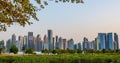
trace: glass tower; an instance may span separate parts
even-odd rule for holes
[[[119,44],[118,37],[117,33],[114,33],[114,40],[115,44],[114,47],[115,45],[114,49],[117,50],[119,49]]]
[[[53,50],[54,49],[53,46],[54,48],[53,38],[53,34],[52,30],[48,30],[48,43],[49,49]]]
[[[113,50],[114,49],[113,44],[113,38],[112,33],[108,33],[107,35],[107,39],[108,49]]]
[[[100,45],[100,50],[105,49],[106,38],[106,34],[104,33],[98,33],[98,37]]]

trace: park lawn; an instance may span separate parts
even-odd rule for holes
[[[9,55],[1,54],[0,57],[0,63],[111,63],[109,62],[116,63],[120,63],[120,54],[115,53],[111,54],[113,53],[109,53],[101,54],[103,53],[99,54],[92,54],[88,53],[90,54],[65,54],[51,55],[16,55],[18,54],[14,55],[11,55],[7,54]]]

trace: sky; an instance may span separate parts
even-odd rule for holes
[[[53,31],[53,36],[59,35],[57,36],[62,37],[68,39],[73,38],[76,43],[78,42],[82,42],[83,41],[83,37],[87,37],[90,41],[94,40],[94,38],[98,36],[96,35],[101,32],[105,33],[112,32],[114,33],[115,31],[120,37],[120,4],[120,0],[84,0],[84,4],[79,3],[81,4],[63,3],[59,3],[49,2],[49,5],[45,7],[46,8],[42,10],[38,12],[37,11],[37,16],[39,19],[39,21],[36,21],[32,19],[30,21],[34,22],[33,23],[32,25],[26,25],[26,27],[22,27],[17,24],[15,24],[12,26],[8,28],[6,32],[0,32],[0,40],[7,40],[15,33],[17,37],[17,39],[19,35],[23,36],[28,34],[29,31],[34,32],[34,36],[37,36],[37,34],[40,34],[42,39],[46,33],[47,35],[47,30],[50,29],[54,30]]]

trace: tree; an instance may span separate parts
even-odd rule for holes
[[[27,49],[26,49],[25,53],[32,54],[33,54],[34,50],[31,48]]]
[[[18,48],[14,45],[12,45],[10,49],[10,53],[12,53],[17,54],[18,52]]]
[[[40,5],[38,6],[34,5],[31,1],[30,3],[31,0],[0,0],[0,31],[6,31],[6,28],[9,27],[15,23],[19,24],[19,25],[24,27],[26,24],[30,24],[29,25],[33,23],[30,21],[29,22],[30,18],[36,19],[35,20],[39,21],[39,20],[36,15],[36,12],[42,10],[40,9],[44,9],[46,5],[47,6],[48,5],[48,1],[53,1],[57,3],[60,2],[64,2],[62,3],[67,2],[76,3],[74,2],[79,3],[83,3],[83,0],[32,0],[37,3],[36,4]]]
[[[2,48],[0,48],[0,55],[2,52]]]

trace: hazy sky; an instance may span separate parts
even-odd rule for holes
[[[47,35],[47,30],[50,29],[52,29],[54,33],[54,36],[57,35],[68,39],[73,38],[75,42],[79,42],[83,41],[83,37],[87,37],[90,41],[94,39],[97,35],[97,33],[102,32],[114,32],[118,33],[119,36],[120,34],[120,4],[120,0],[84,0],[85,2],[84,4],[80,4],[62,3],[57,3],[49,2],[49,4],[46,8],[41,11],[37,13],[40,20],[38,22],[31,19],[31,21],[35,22],[31,26],[21,27],[17,24],[13,25],[13,26],[8,28],[6,32],[0,32],[0,40],[6,40],[10,38],[13,33],[15,33],[18,39],[19,34],[20,35],[27,35],[29,31],[30,31],[34,32],[34,36],[37,36],[35,35],[40,34],[43,39],[43,37],[46,33]]]

